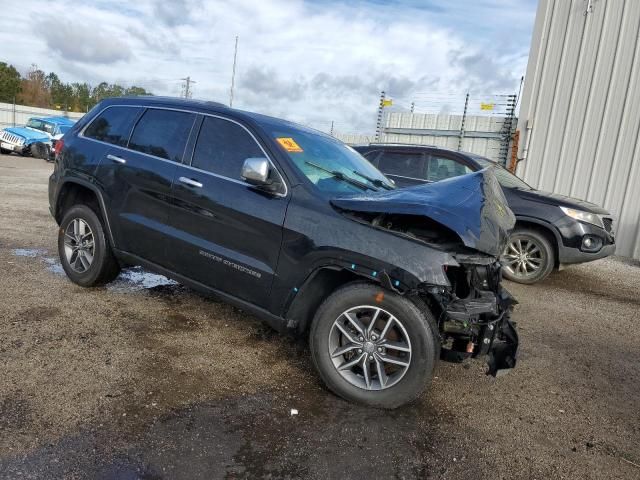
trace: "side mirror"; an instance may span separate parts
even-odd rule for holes
[[[241,173],[242,178],[249,184],[259,186],[265,186],[272,183],[269,179],[269,161],[265,158],[260,157],[256,158],[248,158],[244,161]]]

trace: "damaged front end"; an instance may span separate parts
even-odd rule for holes
[[[426,281],[401,293],[418,296],[426,303],[437,320],[441,341],[441,359],[449,361],[460,362],[467,358],[487,357],[488,369],[487,373],[494,376],[515,366],[518,346],[518,335],[510,317],[516,301],[501,285],[501,266],[499,259],[515,223],[515,219],[491,168],[435,183],[380,193],[376,192],[331,200],[334,206],[355,220],[425,244],[431,248],[447,253],[449,260],[442,265],[428,265],[429,269],[441,268],[445,273],[447,281],[432,283]]]
[[[432,311],[439,312],[439,330],[441,337],[441,359],[454,362],[461,362],[466,359],[487,356],[488,374],[495,376],[499,373],[515,367],[518,347],[518,335],[511,317],[513,306],[518,303],[501,285],[501,264],[487,256],[463,255],[456,256],[460,266],[446,267],[446,272],[451,284],[450,288],[435,286],[425,286],[420,293],[430,304]]]

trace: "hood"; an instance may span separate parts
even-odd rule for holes
[[[445,226],[457,234],[466,246],[494,256],[499,256],[506,245],[509,233],[515,224],[515,218],[508,206],[502,190],[491,167],[476,172],[433,183],[389,191],[369,192],[358,195],[332,199],[331,204],[340,209],[357,212],[417,215],[426,217]]]
[[[519,190],[519,197],[552,205],[562,206],[597,214],[604,215],[609,215],[609,212],[596,204],[565,195],[538,190]]]
[[[23,137],[28,141],[35,141],[42,140],[47,141],[51,138],[47,133],[40,131],[24,127],[11,127],[3,129],[12,134]]]

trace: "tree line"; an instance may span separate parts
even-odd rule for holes
[[[18,104],[36,107],[57,109],[78,112],[86,112],[104,98],[128,95],[153,95],[141,87],[133,86],[126,88],[120,85],[102,82],[93,87],[87,83],[64,83],[55,72],[45,73],[34,64],[24,78],[12,65],[0,61],[0,102]]]

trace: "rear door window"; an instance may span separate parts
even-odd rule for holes
[[[94,119],[84,132],[85,137],[105,142],[122,147],[126,146],[133,125],[141,110],[139,107],[122,107],[114,106],[106,109]]]
[[[428,163],[428,169],[427,180],[434,182],[470,173],[473,171],[469,167],[458,161],[450,158],[448,158],[433,154],[429,154],[427,159]]]
[[[157,109],[148,109],[140,119],[135,127],[129,143],[129,148],[140,152],[176,162],[181,162],[189,135],[194,121],[195,115],[191,113]]]
[[[393,175],[413,178],[421,180],[425,178],[425,161],[422,153],[384,152],[378,158],[378,169],[385,174],[393,176]]]
[[[206,116],[203,121],[198,137],[194,152],[191,166],[225,177],[241,181],[241,172],[244,161],[248,158],[264,157],[265,155],[258,144],[244,128],[237,124],[221,118]]]

